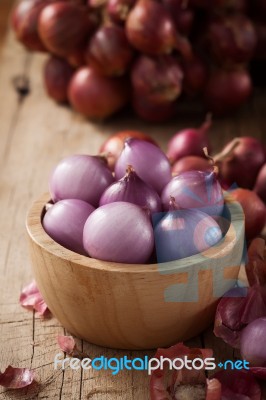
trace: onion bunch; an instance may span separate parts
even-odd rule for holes
[[[12,16],[12,26],[19,41],[31,51],[44,51],[61,58],[61,62],[53,62],[53,77],[61,74],[63,62],[67,63],[76,69],[72,79],[64,79],[64,88],[60,94],[56,80],[47,76],[45,70],[45,83],[48,95],[57,101],[68,101],[76,111],[91,119],[105,119],[122,109],[129,102],[137,115],[150,122],[163,122],[178,114],[179,105],[183,98],[199,98],[206,111],[221,115],[233,112],[248,100],[253,90],[253,82],[248,68],[251,61],[265,59],[265,7],[262,1],[250,2],[249,7],[245,0],[94,0],[87,1],[53,0],[22,0],[15,6]]]

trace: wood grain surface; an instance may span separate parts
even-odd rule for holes
[[[99,146],[110,133],[127,128],[140,128],[149,133],[165,148],[166,142],[177,129],[190,125],[196,125],[201,122],[202,116],[195,117],[187,113],[178,116],[175,122],[160,126],[147,125],[126,113],[102,124],[92,124],[76,114],[70,112],[68,108],[56,105],[44,95],[41,73],[45,55],[29,55],[14,40],[10,33],[3,48],[0,63],[0,203],[0,277],[0,371],[9,365],[33,368],[36,372],[39,385],[18,393],[13,390],[0,389],[0,399],[54,399],[75,400],[79,399],[106,400],[149,400],[148,374],[137,371],[124,371],[114,377],[109,371],[91,372],[73,371],[69,369],[54,371],[53,366],[54,357],[59,351],[56,338],[58,334],[67,333],[54,317],[43,321],[34,313],[26,311],[20,307],[18,300],[22,287],[32,279],[32,275],[26,237],[25,222],[26,213],[33,201],[47,191],[48,177],[53,167],[62,157],[75,153],[97,153]],[[266,125],[266,114],[265,93],[258,91],[255,97],[238,114],[233,117],[215,121],[211,133],[214,151],[219,149],[229,138],[240,135],[251,135],[265,139]],[[214,336],[211,328],[206,333],[190,341],[189,344],[214,348],[217,361],[233,359],[239,355]],[[154,354],[154,351],[139,352],[134,350],[129,352],[106,349],[78,340],[78,346],[92,358],[102,355],[109,357],[126,355],[133,357]],[[14,79],[21,75],[28,76],[30,83],[30,95],[23,96],[14,89]]]
[[[13,0],[0,0],[0,49],[4,42],[6,34],[7,29],[9,24],[10,12],[15,1]]]

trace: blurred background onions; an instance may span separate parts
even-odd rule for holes
[[[266,11],[264,1],[230,0],[101,0],[79,1],[59,0],[21,0],[14,8],[12,16],[12,26],[19,41],[31,51],[45,51],[63,59],[76,69],[73,79],[69,82],[64,72],[64,83],[68,86],[64,101],[68,101],[76,111],[91,119],[107,119],[128,104],[140,118],[153,123],[163,123],[176,116],[182,110],[181,103],[193,100],[203,112],[211,112],[215,115],[221,116],[236,112],[252,95],[254,86],[266,81],[263,73],[266,56],[266,31],[265,27]],[[45,83],[48,95],[60,103],[63,96],[54,95],[58,89],[50,88],[50,78],[45,76]],[[95,97],[95,107],[91,102]]]

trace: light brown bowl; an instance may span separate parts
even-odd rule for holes
[[[162,264],[144,265],[123,264],[111,262],[106,262],[79,255],[62,247],[47,235],[42,226],[41,220],[44,213],[44,206],[49,200],[49,195],[45,194],[32,205],[27,218],[27,229],[29,237],[30,251],[34,275],[38,286],[51,312],[69,332],[92,343],[112,348],[133,349],[148,349],[168,346],[197,335],[210,325],[213,319],[218,298],[236,283],[243,254],[244,234],[243,212],[238,203],[227,203],[231,218],[231,222],[224,239],[216,246],[201,254],[177,261]]]

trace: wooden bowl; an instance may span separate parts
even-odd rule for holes
[[[210,325],[213,320],[218,298],[236,284],[243,254],[244,236],[244,224],[242,208],[237,203],[227,201],[227,210],[232,219],[228,224],[229,228],[223,240],[216,246],[203,253],[181,260],[161,264],[139,265],[106,262],[79,255],[62,247],[50,238],[43,229],[41,221],[44,214],[44,206],[49,200],[49,196],[46,194],[33,204],[27,217],[27,229],[29,237],[30,251],[34,275],[38,286],[51,312],[69,332],[92,343],[106,347],[126,349],[149,349],[168,346],[197,335]]]

